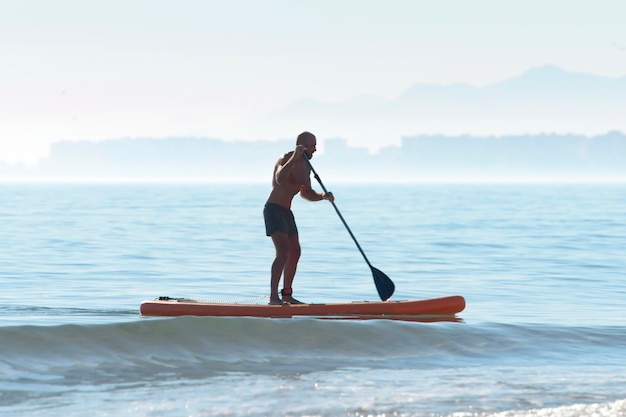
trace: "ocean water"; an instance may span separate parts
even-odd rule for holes
[[[0,193],[0,416],[626,416],[626,184],[495,184],[333,185],[325,179],[336,203],[373,265],[387,274],[397,284],[393,300],[428,298],[456,294],[464,295],[468,305],[455,322],[418,323],[387,320],[346,321],[309,319],[201,318],[145,318],[138,315],[139,302],[161,296],[188,297],[219,301],[266,303],[273,248],[263,229],[262,208],[269,188],[264,184],[1,184]],[[303,250],[293,295],[307,302],[331,302],[378,299],[370,271],[329,202],[309,203],[297,197],[294,204]]]

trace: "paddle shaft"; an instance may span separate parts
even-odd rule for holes
[[[335,203],[332,200],[331,203],[336,212],[356,245],[359,251],[370,268],[372,268],[372,266],[366,255],[357,240],[344,218]],[[321,180],[321,179],[315,170],[306,154],[303,154],[304,159],[306,160],[315,178],[318,182],[325,193],[329,193]]]
[[[333,207],[344,225],[355,243],[357,247],[370,269],[371,270],[375,285],[381,300],[386,301],[390,298],[395,290],[395,285],[392,280],[381,271],[372,266],[357,240],[342,215],[333,201],[331,201]],[[306,154],[302,155],[307,162],[316,179],[323,189],[324,193],[329,193],[322,182],[319,176],[311,164]]]

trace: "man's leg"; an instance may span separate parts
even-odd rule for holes
[[[290,245],[289,236],[283,232],[275,231],[271,237],[275,247],[275,258],[272,264],[271,271],[271,281],[270,285],[271,291],[269,304],[281,304],[281,300],[278,294],[278,288],[281,276],[289,257]]]
[[[284,266],[284,276],[283,287],[286,291],[291,289],[296,272],[297,266],[301,253],[301,246],[300,248],[298,233],[289,237],[289,246],[288,257]],[[283,295],[283,301],[285,302],[298,303],[298,301],[291,296],[291,293]]]

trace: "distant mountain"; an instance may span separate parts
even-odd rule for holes
[[[266,137],[277,130],[295,132],[311,130],[322,137],[342,137],[351,144],[372,147],[377,142],[387,145],[399,144],[402,137],[429,134],[462,135],[508,135],[575,132],[586,135],[594,135],[613,130],[626,130],[626,77],[612,79],[586,74],[570,72],[550,65],[531,69],[517,77],[482,87],[474,87],[466,84],[434,85],[415,84],[392,101],[373,96],[363,96],[339,103],[325,103],[311,99],[303,99],[282,108],[241,122],[239,129],[240,137]]]
[[[435,85],[415,84],[392,101],[367,94],[337,103],[324,103],[307,97],[279,109],[242,122],[238,136],[249,140],[236,142],[205,138],[124,139],[95,142],[61,142],[52,146],[50,157],[42,160],[37,167],[0,165],[0,179],[31,178],[150,180],[159,179],[234,181],[269,181],[273,164],[280,154],[294,148],[294,139],[253,141],[258,138],[274,138],[277,132],[290,132],[291,136],[308,129],[318,136],[320,152],[315,160],[325,172],[341,181],[399,181],[516,179],[521,180],[581,180],[626,179],[626,135],[626,81],[626,77],[613,79],[568,71],[549,65],[529,70],[517,77],[481,87],[463,84]]]

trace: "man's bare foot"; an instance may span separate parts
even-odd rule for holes
[[[283,301],[278,297],[270,297],[269,303],[267,304],[272,305],[282,305],[283,303]]]
[[[285,304],[304,304],[304,303],[294,298],[290,295],[284,295],[283,298],[282,303]]]
[[[304,304],[304,303],[292,297],[293,291],[291,288],[283,288],[283,290],[281,290],[281,295],[283,296],[282,300],[283,304]]]

